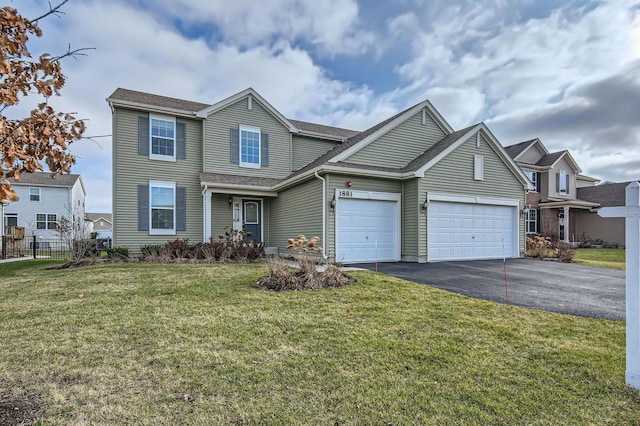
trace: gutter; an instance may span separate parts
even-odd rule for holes
[[[314,172],[315,177],[321,180],[323,184],[322,193],[322,229],[323,247],[323,251],[322,255],[325,260],[327,260],[326,247],[326,241],[327,243],[326,234],[326,197],[327,183],[325,179],[319,175],[317,171]]]

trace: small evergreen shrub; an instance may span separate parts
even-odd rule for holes
[[[129,249],[125,247],[114,247],[106,250],[107,257],[110,259],[128,259],[129,257]]]

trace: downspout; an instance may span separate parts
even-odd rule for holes
[[[322,229],[323,247],[323,251],[322,255],[325,260],[328,258],[326,252],[326,241],[327,243],[326,234],[326,197],[327,183],[325,179],[319,175],[317,171],[314,172],[315,177],[319,179],[323,182],[322,195]]]

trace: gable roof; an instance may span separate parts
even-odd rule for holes
[[[520,157],[523,153],[529,149],[534,146],[538,146],[540,153],[544,156],[550,153],[538,137],[533,139],[529,140],[515,144],[505,147],[506,152],[515,160],[518,161],[518,157]]]
[[[89,220],[94,222],[99,220],[101,219],[110,223],[112,223],[112,214],[110,213],[85,213],[85,220]]]
[[[39,172],[29,173],[25,172],[20,174],[19,181],[18,181],[13,178],[7,178],[7,179],[11,185],[21,185],[42,186],[65,187],[73,187],[79,179],[82,183],[80,175],[76,174],[60,174],[56,175],[55,173],[47,172]]]
[[[345,140],[360,133],[359,131],[352,130],[330,126],[290,119],[288,120],[295,125],[302,134],[307,134],[311,136],[318,135],[328,137],[334,137],[341,140]]]
[[[142,108],[156,107],[158,111],[169,112],[176,112],[189,115],[195,115],[196,112],[208,107],[210,105],[207,104],[169,97],[142,92],[121,88],[117,88],[106,100],[112,105],[126,106]]]

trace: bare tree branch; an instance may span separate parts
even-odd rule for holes
[[[35,23],[40,20],[50,15],[54,15],[59,17],[60,14],[64,14],[65,13],[59,10],[64,4],[65,4],[70,0],[63,0],[61,3],[54,7],[51,7],[51,3],[49,1],[49,11],[42,15],[30,21],[30,22]]]

